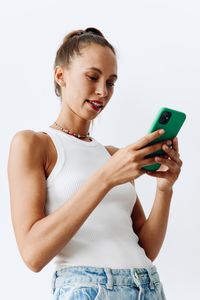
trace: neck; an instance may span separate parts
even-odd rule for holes
[[[69,114],[67,114],[61,110],[60,114],[59,115],[56,120],[56,123],[63,127],[64,128],[70,130],[75,133],[83,135],[87,135],[87,134],[89,131],[90,125],[90,121],[87,121],[82,119],[78,116],[74,114],[73,115]],[[52,127],[56,128],[55,124],[54,124],[50,127]]]

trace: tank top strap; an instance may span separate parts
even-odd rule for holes
[[[51,184],[53,180],[58,174],[61,170],[64,164],[65,160],[65,153],[64,148],[62,144],[62,141],[59,135],[58,135],[53,131],[49,128],[46,128],[41,131],[43,132],[47,134],[48,134],[52,141],[56,150],[57,155],[57,159],[54,167],[47,179],[46,181],[47,181],[48,186],[51,185]]]

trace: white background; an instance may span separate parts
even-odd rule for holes
[[[118,53],[119,77],[114,96],[104,112],[95,122],[93,136],[103,144],[121,147],[134,142],[146,133],[158,109],[163,105],[186,112],[187,120],[179,135],[180,148],[184,164],[180,178],[175,187],[167,235],[161,252],[155,263],[160,273],[168,299],[174,300],[199,299],[199,270],[200,264],[199,255],[200,251],[199,234],[200,222],[199,213],[200,207],[198,174],[199,170],[199,158],[200,74],[200,6],[199,1],[170,0],[166,1],[102,1],[42,1],[8,0],[0,3],[0,64],[1,68],[0,151],[1,176],[0,181],[0,271],[1,300],[19,299],[23,300],[50,299],[50,284],[53,267],[51,263],[39,273],[33,273],[23,263],[17,249],[10,218],[9,196],[6,170],[9,146],[12,136],[18,131],[24,129],[40,130],[53,123],[59,111],[59,99],[54,95],[53,78],[53,64],[56,51],[65,34],[72,30],[94,26],[100,29],[115,47]],[[155,188],[155,180],[145,175],[137,181],[136,186],[140,198],[147,214],[152,204]]]

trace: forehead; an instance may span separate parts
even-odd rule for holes
[[[80,50],[80,55],[75,55],[72,60],[71,64],[72,68],[78,69],[82,70],[91,68],[95,68],[99,69],[108,73],[115,74],[117,73],[117,62],[115,54],[114,54],[110,48],[95,44],[91,44],[84,47]]]

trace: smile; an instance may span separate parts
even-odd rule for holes
[[[96,111],[100,111],[103,107],[103,105],[99,103],[98,103],[95,101],[86,100],[86,101],[90,106],[92,108]]]

